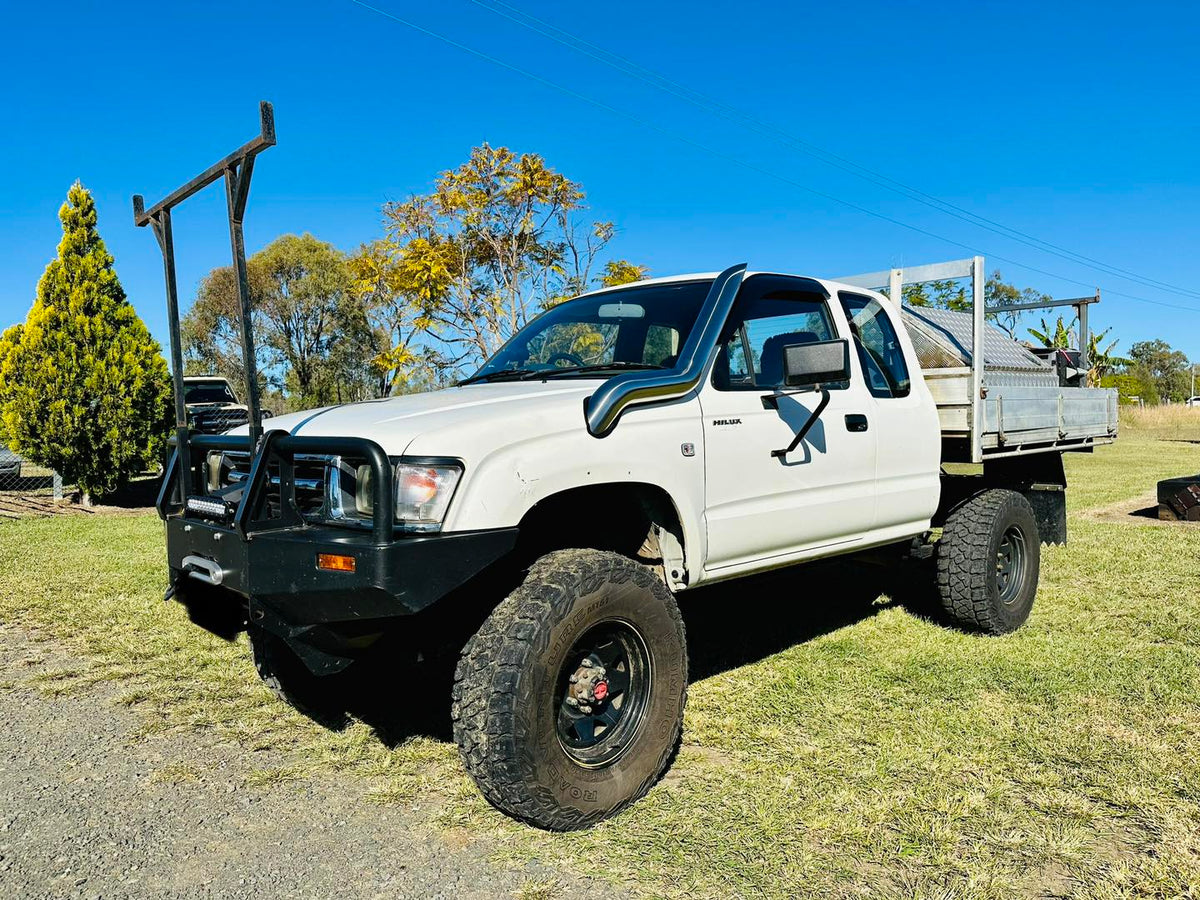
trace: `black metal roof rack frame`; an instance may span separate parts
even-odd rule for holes
[[[395,525],[391,462],[377,443],[363,438],[298,437],[276,431],[264,440],[259,393],[244,238],[243,224],[256,155],[276,144],[273,106],[264,100],[260,104],[260,134],[147,209],[141,194],[133,197],[135,226],[150,225],[162,250],[167,299],[175,414],[174,452],[168,462],[156,508],[164,519],[175,511],[185,515],[197,474],[191,451],[248,450],[253,458],[252,470],[232,523],[242,539],[263,528],[303,525],[303,521],[296,507],[292,472],[294,458],[298,453],[347,454],[363,459],[371,469],[377,493],[372,516],[372,534],[379,544],[392,539]],[[174,207],[220,179],[224,179],[230,239],[240,307],[240,327],[249,421],[248,436],[189,434],[184,388],[182,345],[171,214]],[[280,469],[279,518],[273,527],[263,520],[270,466]]]
[[[133,196],[134,222],[138,228],[150,224],[162,252],[166,287],[172,375],[174,391],[176,465],[167,468],[177,475],[181,501],[186,504],[192,468],[184,387],[180,321],[171,215],[173,208],[218,180],[224,179],[231,247],[238,291],[246,398],[249,416],[249,447],[256,447],[263,432],[244,240],[243,223],[256,155],[276,144],[273,106],[263,100],[260,104],[260,134],[148,208],[141,194]]]

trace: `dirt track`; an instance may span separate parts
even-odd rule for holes
[[[113,690],[100,687],[53,698],[38,692],[29,681],[37,672],[71,662],[62,651],[12,626],[0,624],[0,653],[5,661],[0,701],[0,889],[4,898],[287,897],[487,898],[512,896],[522,886],[557,881],[558,889],[537,896],[612,896],[610,891],[546,871],[535,861],[519,871],[502,871],[481,858],[476,847],[453,848],[442,835],[422,827],[419,811],[364,802],[362,785],[329,779],[251,788],[244,786],[251,765],[236,748],[191,734],[140,738],[137,715],[112,702]]]

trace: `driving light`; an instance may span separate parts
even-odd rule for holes
[[[232,510],[224,499],[217,497],[188,497],[186,503],[186,510],[210,518],[225,518],[231,514]]]
[[[401,462],[396,467],[396,519],[406,530],[419,531],[436,531],[440,528],[462,472],[460,467],[452,465],[424,465]]]

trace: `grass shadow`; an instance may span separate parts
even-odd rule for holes
[[[153,475],[145,475],[133,479],[122,485],[113,493],[103,496],[98,502],[104,506],[126,509],[139,509],[151,507],[155,505],[162,481],[161,477]]]

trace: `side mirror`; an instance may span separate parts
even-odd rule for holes
[[[832,340],[790,345],[783,348],[783,359],[784,382],[787,387],[806,387],[819,384],[849,381],[850,374],[849,342],[845,339]]]
[[[260,412],[261,418],[265,419],[272,418],[273,414],[270,410],[266,409],[261,409]]]
[[[820,387],[821,399],[787,448],[771,451],[771,457],[784,459],[799,446],[829,404],[831,397],[827,387],[829,383],[846,382],[850,379],[849,342],[845,339],[789,345],[783,348],[784,381],[787,387]],[[764,406],[774,405],[777,409],[778,395],[763,398]]]

